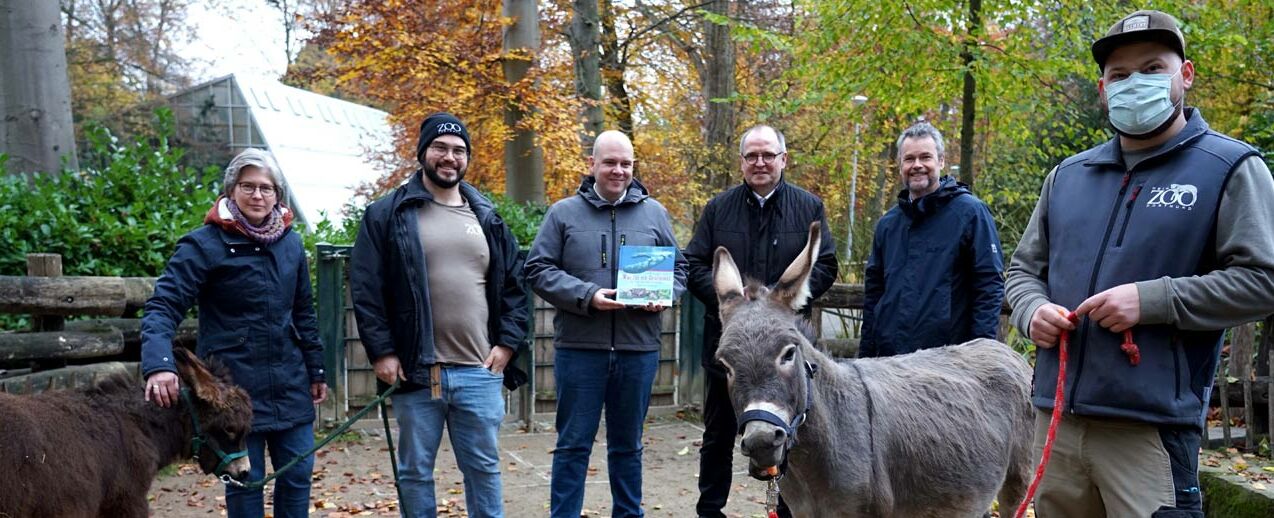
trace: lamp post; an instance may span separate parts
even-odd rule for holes
[[[852,268],[853,244],[853,236],[856,207],[856,200],[858,168],[859,138],[861,116],[857,116],[854,125],[854,133],[851,180],[851,188],[848,211],[848,221],[846,253],[847,262]],[[860,107],[868,101],[868,97],[861,95],[855,95],[851,100],[856,109]]]

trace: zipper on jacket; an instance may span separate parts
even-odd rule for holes
[[[1131,177],[1131,171],[1127,171],[1123,176],[1118,194],[1115,198],[1106,229],[1090,278],[1090,282],[1086,293],[1089,297],[1094,293],[1098,277],[1109,241],[1115,225],[1124,196],[1127,192]],[[1079,340],[1073,343],[1078,343],[1079,347],[1076,353],[1076,370],[1067,399],[1068,409],[1071,413],[1074,413],[1076,395],[1084,364],[1084,357],[1089,333],[1092,323],[1089,318],[1082,327]]]
[[[413,245],[410,241],[410,237],[406,235],[406,225],[397,225],[397,233],[400,237],[399,242],[400,254],[407,266],[408,281],[412,284],[411,292],[413,301],[413,322],[417,323],[413,327],[413,339],[410,343],[413,350],[409,358],[400,357],[400,361],[410,361],[414,367],[422,348],[420,343],[422,339],[419,324],[422,320],[421,313],[422,300],[419,291],[420,285],[418,277],[420,273],[416,271],[410,260],[409,247]],[[414,246],[420,246],[417,242]]]
[[[1133,189],[1131,194],[1125,205],[1125,211],[1124,218],[1120,232],[1115,245],[1117,248],[1122,246],[1129,223],[1135,202],[1143,188],[1143,185],[1136,185]]]
[[[608,236],[603,233],[601,241],[601,268],[606,268],[608,263],[607,259],[608,255]]]
[[[616,322],[617,318],[616,311],[611,311],[611,330],[610,350],[613,354],[615,350],[616,334]],[[611,235],[616,234],[616,211],[613,205],[610,210]],[[613,267],[611,269],[612,286],[617,288],[617,268]],[[615,261],[615,267],[619,261]]]

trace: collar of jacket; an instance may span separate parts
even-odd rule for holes
[[[623,205],[640,203],[649,197],[649,192],[637,178],[633,178],[624,196],[617,203],[613,203],[600,197],[596,192],[594,188],[596,181],[594,177],[590,175],[584,176],[577,190],[577,194],[596,208],[600,209],[613,206],[618,207]]]
[[[774,210],[781,205],[781,201],[784,196],[784,189],[785,183],[784,176],[780,178],[774,189],[764,205],[761,205],[756,194],[748,184],[744,180],[741,186],[745,197],[745,201],[749,207],[755,207],[763,209],[768,208]]]
[[[951,176],[942,176],[940,180],[939,188],[934,192],[915,200],[911,200],[909,191],[904,187],[898,195],[898,205],[905,215],[914,220],[921,219],[939,210],[952,200],[959,196],[972,194],[967,185],[959,182]]]
[[[1174,152],[1178,149],[1187,145],[1208,132],[1210,128],[1199,111],[1192,107],[1185,107],[1184,112],[1187,121],[1185,127],[1175,136],[1159,146],[1158,150],[1151,155],[1142,160],[1142,164],[1151,163],[1157,158]],[[1090,158],[1084,161],[1084,166],[1095,167],[1117,167],[1122,174],[1125,170],[1122,151],[1118,135],[1094,150]]]
[[[433,201],[435,196],[423,186],[423,170],[418,169],[414,175],[400,188],[403,195],[396,200],[394,207],[394,212],[409,204],[414,206],[424,201]],[[494,206],[491,201],[481,194],[477,188],[465,181],[461,181],[459,185],[460,194],[464,197],[480,222],[488,215],[494,212]]]

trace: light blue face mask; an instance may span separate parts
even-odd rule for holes
[[[1171,99],[1171,91],[1173,78],[1180,73],[1180,69],[1174,74],[1145,74],[1135,71],[1128,77],[1120,81],[1107,84],[1105,89],[1107,98],[1109,120],[1114,127],[1124,134],[1136,136],[1147,134],[1162,126],[1176,111],[1176,106]]]

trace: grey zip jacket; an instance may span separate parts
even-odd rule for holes
[[[590,176],[584,178],[576,194],[554,204],[548,211],[525,263],[525,275],[534,292],[558,309],[554,320],[554,344],[558,348],[636,351],[658,351],[661,341],[661,315],[636,308],[599,312],[591,307],[591,300],[599,289],[615,287],[618,271],[617,259],[620,245],[677,247],[667,212],[635,178],[624,197],[614,204],[601,198],[594,189],[595,179]],[[675,263],[674,300],[679,299],[686,288],[687,262],[678,248]]]

